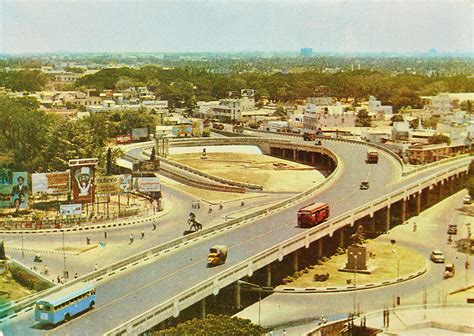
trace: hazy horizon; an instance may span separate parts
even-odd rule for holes
[[[473,5],[469,0],[453,1],[374,1],[370,2],[362,1],[283,1],[270,0],[253,2],[239,1],[115,1],[64,0],[60,1],[22,1],[0,0],[0,54],[79,53],[244,53],[260,52],[267,53],[296,53],[301,48],[313,48],[314,53],[359,54],[404,54],[425,53],[433,49],[442,54],[471,54],[473,50]]]

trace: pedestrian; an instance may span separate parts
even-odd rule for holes
[[[94,268],[95,271],[99,270],[98,269],[98,265],[99,264],[95,263]]]
[[[195,209],[196,207],[195,201],[192,201],[192,209]]]
[[[45,265],[44,268],[44,275],[48,275],[49,273],[47,265]]]
[[[197,209],[200,209],[200,200],[197,200]]]
[[[134,239],[133,234],[130,234],[130,240],[129,245],[131,245],[133,243]]]
[[[143,239],[145,235],[143,228],[141,231],[141,239]]]
[[[152,228],[153,231],[156,230],[156,223],[151,224],[153,225],[153,230]]]
[[[243,200],[241,202],[241,206],[242,208],[245,204]]]
[[[74,279],[77,279],[78,277],[78,275],[77,271],[74,275]]]
[[[58,275],[57,278],[57,282],[58,284],[61,283],[61,276]]]
[[[223,204],[221,200],[219,204],[219,209],[222,210],[223,208]]]
[[[283,336],[287,336],[287,334],[286,329],[283,329]]]
[[[88,237],[86,237],[86,241],[87,245],[90,245],[90,238]]]
[[[213,206],[209,205],[208,213],[210,213],[208,214],[212,213],[212,207]]]
[[[413,232],[416,232],[417,228],[417,226],[416,222],[413,222]]]
[[[107,231],[104,231],[104,239],[107,240]]]

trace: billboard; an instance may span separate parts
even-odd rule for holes
[[[13,206],[12,201],[12,191],[13,187],[12,182],[12,171],[6,168],[2,168],[1,170],[0,168],[0,208],[10,208]]]
[[[127,144],[132,142],[132,137],[129,135],[118,135],[116,138],[116,143],[119,144]]]
[[[64,205],[60,205],[60,215],[81,215],[82,213],[82,204],[62,204]]]
[[[91,203],[94,201],[95,189],[95,167],[98,161],[97,159],[75,159],[69,161],[72,190],[73,199],[75,203]]]
[[[135,191],[144,192],[158,192],[161,190],[160,185],[160,179],[156,177],[136,177],[138,178],[134,178],[134,189]]]
[[[123,193],[130,193],[132,188],[132,175],[130,174],[124,174],[122,175],[118,175],[119,189],[120,192]]]
[[[13,207],[17,209],[26,209],[28,206],[29,185],[28,184],[27,172],[13,172],[12,182],[13,186],[12,191],[12,199]]]
[[[132,140],[137,140],[148,139],[148,128],[144,127],[146,128],[132,128],[131,134],[132,138]]]
[[[131,192],[132,178],[131,174],[124,174],[122,175],[104,176],[100,176],[96,177],[96,184],[95,195],[113,195],[121,193],[126,193]]]
[[[40,173],[32,174],[32,192],[37,193],[42,192],[50,194],[65,194],[69,192],[69,170],[64,172]]]

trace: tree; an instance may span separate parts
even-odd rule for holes
[[[153,147],[151,153],[150,157],[150,161],[155,161],[156,159],[155,147]]]
[[[394,122],[402,122],[404,121],[404,117],[403,116],[399,114],[396,114],[392,116],[391,121]]]
[[[450,137],[447,136],[442,134],[435,134],[429,138],[428,141],[431,144],[440,144],[445,143],[449,146],[451,144],[451,140]]]
[[[231,317],[223,315],[213,315],[209,314],[205,319],[195,319],[179,324],[175,327],[151,333],[155,336],[178,336],[183,335],[206,336],[210,335],[221,336],[233,335],[234,336],[259,336],[264,334],[264,330],[262,327],[254,325],[248,320],[235,317]]]
[[[356,127],[371,127],[371,118],[369,115],[368,111],[364,109],[361,109],[357,114],[357,116],[355,124]]]
[[[6,260],[5,244],[3,240],[1,241],[0,242],[0,260]]]
[[[108,176],[112,175],[111,174],[111,168],[112,164],[111,159],[112,161],[112,153],[111,148],[109,148],[107,149],[106,164],[105,175]]]

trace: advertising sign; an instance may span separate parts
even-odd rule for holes
[[[27,172],[14,172],[12,179],[13,184],[12,193],[12,199],[13,207],[17,209],[25,209],[28,207],[28,203],[29,187],[28,183]]]
[[[100,176],[96,177],[96,188],[95,192],[98,196],[98,194],[103,195],[110,195],[117,194],[119,191],[119,181],[118,176]]]
[[[124,174],[118,176],[119,187],[119,191],[122,193],[130,193],[132,188],[132,175],[130,174]]]
[[[132,136],[132,140],[137,140],[148,139],[148,128],[132,128],[131,134]]]
[[[68,193],[69,189],[69,173],[68,171],[62,172],[42,173],[32,174],[32,192],[37,193],[42,192],[50,194],[64,194]]]
[[[161,190],[160,185],[160,179],[156,177],[137,177],[139,178],[134,178],[134,190],[141,192],[158,192]]]
[[[11,197],[12,195],[12,190],[13,186],[11,182],[12,182],[12,174],[11,170],[5,168],[1,168],[3,169],[0,169],[0,208],[10,208],[13,206]]]
[[[82,204],[62,204],[64,205],[60,205],[60,214],[63,215],[81,215],[82,213]]]
[[[116,143],[119,144],[127,144],[131,142],[132,142],[132,137],[129,135],[118,135],[116,138]]]
[[[97,159],[76,159],[69,161],[73,199],[75,203],[91,203],[94,201],[95,189],[95,167],[98,161]]]

